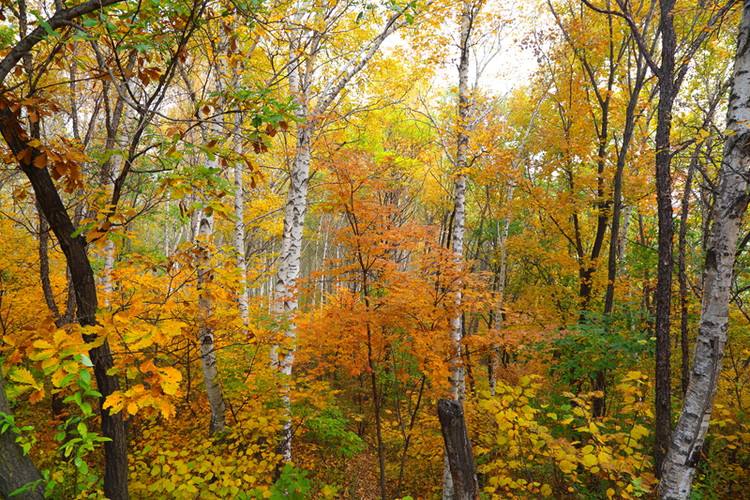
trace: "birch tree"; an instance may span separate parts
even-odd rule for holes
[[[314,9],[306,2],[299,2],[294,13],[290,16],[289,67],[289,91],[296,107],[297,130],[288,191],[284,208],[283,229],[278,269],[275,275],[273,293],[273,313],[282,326],[283,338],[280,345],[275,346],[272,355],[272,360],[287,383],[292,374],[294,361],[295,325],[292,317],[298,306],[298,301],[295,288],[300,272],[301,255],[304,223],[306,213],[310,166],[314,135],[325,123],[325,116],[342,91],[376,54],[385,40],[400,27],[406,23],[403,10],[399,8],[388,17],[375,36],[353,54],[349,55],[333,75],[326,77],[318,74],[318,57],[322,52],[326,41],[340,19],[351,13],[352,5],[346,2],[336,2],[321,11]],[[291,405],[287,386],[282,392],[281,398],[287,413],[283,433],[281,451],[286,461],[291,461],[292,430],[291,419]],[[326,27],[322,31],[314,29],[313,25]]]
[[[467,169],[469,165],[469,142],[471,101],[469,79],[469,61],[472,42],[472,29],[482,3],[466,0],[462,4],[462,8],[459,23],[459,47],[456,145],[453,219],[452,236],[450,242],[457,267],[463,267],[464,238],[466,210]],[[451,342],[450,375],[451,397],[461,405],[465,395],[465,376],[462,361],[463,314],[461,309],[462,301],[462,285],[458,284],[455,298],[456,312],[451,322]],[[443,477],[443,498],[453,498],[454,490],[449,461],[446,454]]]
[[[197,339],[200,351],[201,368],[204,376],[204,385],[211,413],[209,428],[209,434],[222,433],[226,427],[225,415],[226,407],[221,386],[217,361],[215,336],[211,322],[212,308],[211,292],[207,288],[212,279],[211,262],[211,245],[213,237],[214,219],[210,208],[200,208],[194,215],[196,228],[193,233],[195,237],[198,302],[198,330]],[[218,135],[219,126],[211,120],[208,124],[202,121],[199,125],[203,144],[217,143],[209,134]],[[181,75],[194,106],[198,109],[198,97],[185,70],[181,66]],[[206,154],[206,166],[209,171],[218,171],[218,161],[216,153]],[[220,74],[215,74],[215,82],[218,92],[221,88]],[[219,62],[214,66],[215,73],[220,73]],[[217,110],[211,118],[222,115],[221,110]]]
[[[727,130],[723,158],[713,212],[713,222],[706,255],[703,282],[703,296],[698,336],[695,348],[693,366],[679,421],[672,435],[671,444],[664,462],[658,497],[665,499],[685,499],[689,497],[693,478],[700,458],[713,407],[713,402],[720,375],[724,348],[727,340],[728,308],[739,231],[748,202],[748,183],[750,173],[750,56],[750,3],[744,2],[739,32],[732,85],[727,114]]]
[[[197,241],[198,263],[197,281],[198,293],[199,323],[198,339],[201,355],[201,367],[203,372],[205,388],[211,411],[210,425],[209,430],[211,434],[223,432],[225,428],[225,414],[226,408],[220,383],[216,352],[216,346],[213,329],[211,323],[212,300],[207,286],[211,280],[210,257],[210,245],[213,233],[213,217],[205,210],[201,210]]]

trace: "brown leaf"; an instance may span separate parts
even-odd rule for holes
[[[31,162],[32,158],[32,149],[30,148],[25,148],[16,155],[17,160],[22,164],[27,165]]]
[[[33,166],[37,168],[43,168],[47,166],[48,160],[46,153],[39,153],[34,157],[33,162]]]

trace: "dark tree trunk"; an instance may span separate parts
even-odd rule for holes
[[[471,444],[468,434],[464,418],[462,406],[460,402],[452,400],[441,399],[438,403],[438,413],[453,484],[453,498],[457,500],[466,500],[478,498],[479,490]]]
[[[607,275],[608,275],[604,307],[604,318],[606,322],[607,333],[609,331],[609,320],[614,308],[614,292],[617,275],[618,245],[620,234],[620,225],[622,214],[623,198],[622,194],[624,169],[635,126],[637,105],[646,74],[642,61],[639,58],[634,86],[631,92],[626,111],[625,124],[622,139],[622,145],[618,153],[613,184],[613,209],[608,256]],[[605,416],[606,411],[606,379],[603,373],[596,373],[594,389],[602,391],[605,395],[593,399],[593,415],[599,417]]]
[[[18,164],[31,183],[38,204],[44,217],[55,235],[66,258],[70,270],[76,297],[78,322],[83,326],[96,325],[97,295],[93,272],[86,251],[86,240],[81,236],[73,237],[76,230],[67,212],[47,169],[33,166],[33,161],[43,153],[28,145],[28,135],[21,126],[16,115],[10,108],[8,100],[0,100],[0,132],[16,157],[26,159]],[[113,414],[101,407],[102,433],[112,441],[105,442],[105,470],[104,485],[105,495],[112,500],[128,499],[127,478],[127,443],[124,422],[121,414]],[[95,347],[89,351],[99,391],[102,395],[100,405],[107,396],[120,388],[118,378],[107,373],[113,365],[109,344],[106,340],[101,346]],[[94,341],[96,337],[84,336],[86,342]]]
[[[673,239],[671,163],[671,142],[670,138],[672,111],[674,96],[674,79],[675,33],[672,19],[674,0],[660,0],[661,50],[661,63],[659,75],[659,101],[657,110],[656,149],[656,162],[655,160],[658,216],[658,255],[657,282],[655,295],[656,311],[655,326],[656,348],[655,399],[655,444],[654,453],[656,474],[660,475],[661,465],[670,443],[671,423],[670,327],[670,317],[673,257],[672,245]]]
[[[692,481],[701,458],[712,414],[714,400],[721,376],[722,360],[727,339],[730,303],[738,238],[748,204],[748,180],[750,176],[750,129],[748,122],[750,111],[750,2],[744,1],[726,121],[727,125],[722,163],[716,188],[712,222],[704,266],[701,314],[689,383],[682,409],[667,456],[663,462],[662,476],[657,493],[660,499],[686,499],[690,497]]]
[[[23,454],[23,452],[16,442],[14,433],[10,430],[0,434],[0,498],[10,498],[10,493],[30,483],[41,480],[41,476],[28,456]],[[40,481],[38,486],[23,494],[13,496],[12,498],[22,500],[43,499],[43,489]],[[0,413],[10,414],[10,407],[5,395],[3,378],[0,378]]]

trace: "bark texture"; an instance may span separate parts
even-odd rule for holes
[[[466,170],[468,166],[470,97],[469,78],[469,59],[474,7],[473,2],[464,0],[460,18],[459,31],[458,98],[456,146],[453,221],[451,247],[455,264],[459,269],[463,267],[463,258],[466,210],[466,197],[467,179]],[[455,297],[456,311],[451,323],[450,383],[452,398],[461,408],[465,393],[465,372],[462,360],[463,315],[462,308],[462,284],[458,282]],[[443,499],[452,498],[455,492],[448,460],[444,463],[443,484]],[[450,453],[446,447],[446,456]]]
[[[463,266],[463,258],[466,212],[466,197],[467,179],[466,170],[468,166],[469,142],[469,115],[470,111],[469,62],[470,41],[473,15],[473,4],[466,0],[463,5],[460,23],[460,51],[458,71],[459,76],[458,95],[458,104],[457,145],[455,162],[456,176],[454,187],[454,207],[451,246],[456,264],[459,268]],[[462,317],[461,307],[462,301],[462,294],[458,283],[459,288],[456,294],[457,313],[452,320],[451,339],[453,352],[451,358],[451,393],[454,400],[463,401],[465,390],[464,370],[461,361]]]
[[[671,429],[671,383],[670,360],[670,316],[673,256],[672,243],[673,237],[671,163],[671,123],[675,89],[674,74],[676,42],[673,21],[674,0],[660,0],[661,54],[661,64],[659,74],[659,101],[657,110],[656,147],[656,178],[658,221],[658,255],[657,280],[655,296],[656,310],[655,328],[656,344],[655,401],[655,433],[654,454],[657,476],[661,469],[661,464],[668,448]]]
[[[234,167],[234,185],[235,189],[234,204],[234,208],[235,224],[234,229],[235,249],[237,256],[237,266],[240,276],[238,299],[239,312],[247,333],[249,325],[249,290],[247,282],[247,263],[245,253],[245,238],[244,209],[245,200],[243,182],[243,170],[241,161],[237,161]],[[233,135],[233,149],[238,155],[242,155],[242,138],[241,133],[242,115],[237,113],[235,117]]]
[[[744,2],[727,120],[729,132],[726,138],[723,159],[713,212],[713,223],[707,249],[703,282],[703,297],[701,315],[693,365],[681,415],[672,437],[668,453],[664,461],[658,492],[661,499],[687,499],[690,493],[691,485],[709,424],[727,336],[728,308],[739,231],[748,202],[748,180],[750,173],[750,70],[750,2]]]
[[[211,417],[209,430],[211,434],[224,431],[226,425],[225,416],[226,409],[219,377],[217,362],[214,334],[211,324],[212,304],[210,293],[205,286],[211,281],[210,256],[209,246],[213,231],[213,218],[202,212],[200,218],[197,244],[199,261],[197,274],[199,299],[198,300],[200,323],[198,335],[201,357],[201,365],[204,377],[204,382],[211,411]]]
[[[453,490],[450,498],[457,500],[467,500],[479,498],[479,489],[472,450],[464,418],[462,406],[460,402],[452,400],[441,399],[438,403],[438,415],[444,440],[453,486]]]

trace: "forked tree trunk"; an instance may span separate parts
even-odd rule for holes
[[[713,222],[705,260],[701,316],[692,369],[680,419],[673,433],[670,447],[664,462],[658,492],[661,499],[684,499],[688,498],[710,420],[714,398],[720,376],[722,356],[727,338],[728,311],[738,235],[748,203],[748,180],[750,176],[750,46],[750,2],[745,2],[740,27],[733,79],[727,115],[728,132],[724,148],[724,154],[713,212]]]
[[[280,450],[286,462],[291,461],[292,434],[291,405],[289,385],[293,370],[296,336],[294,314],[298,305],[296,286],[300,271],[304,221],[307,208],[307,198],[313,134],[321,125],[320,120],[354,76],[360,72],[378,51],[383,41],[403,24],[401,11],[388,18],[382,31],[360,50],[353,58],[346,62],[342,71],[329,81],[321,84],[322,91],[314,107],[310,107],[310,88],[313,83],[314,55],[302,61],[305,48],[303,37],[311,35],[307,30],[298,28],[304,24],[305,2],[300,2],[292,20],[292,33],[300,33],[290,44],[290,58],[289,91],[297,107],[296,116],[298,121],[295,154],[290,176],[290,184],[285,206],[282,239],[279,257],[279,266],[273,281],[273,300],[271,308],[273,314],[283,326],[283,338],[272,349],[271,360],[278,368],[283,378],[281,396],[286,413]],[[322,33],[313,33],[314,44],[320,43]]]

